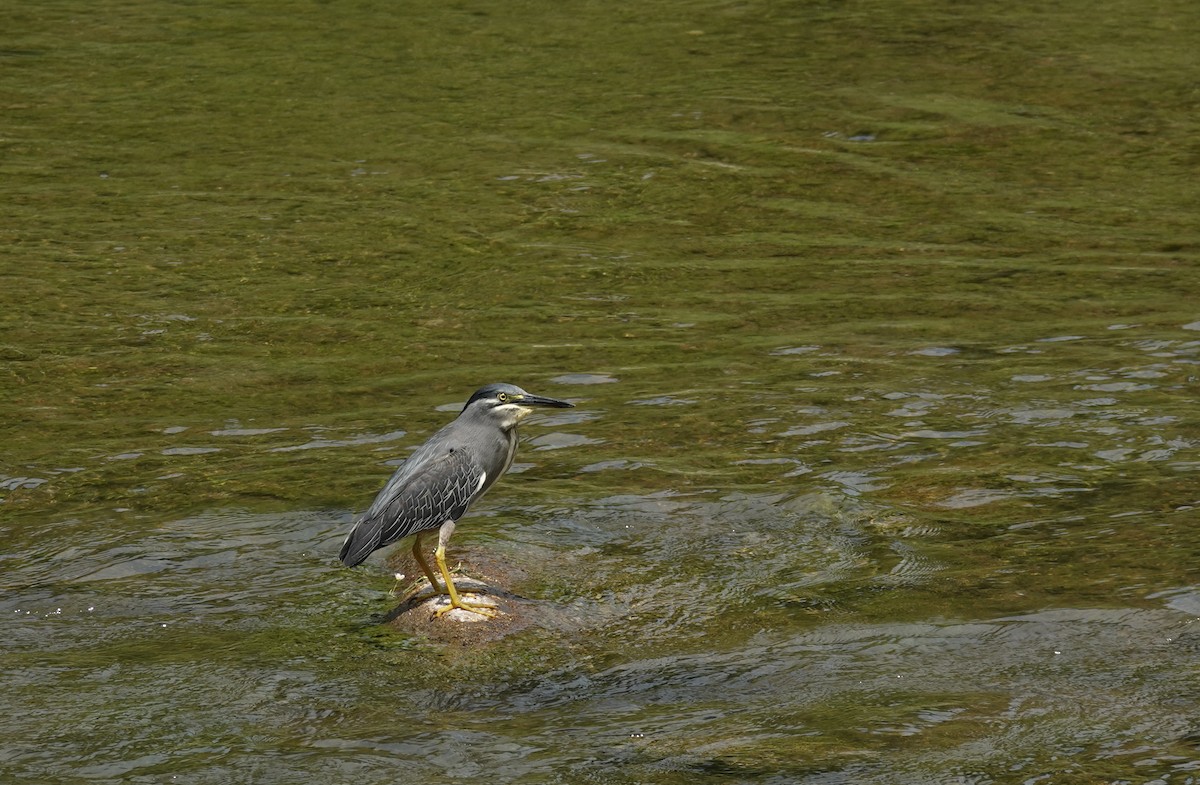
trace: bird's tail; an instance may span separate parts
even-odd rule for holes
[[[365,525],[365,521],[359,521],[351,531],[344,542],[339,554],[339,558],[347,567],[353,567],[363,562],[379,545],[379,525]]]

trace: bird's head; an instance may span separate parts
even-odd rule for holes
[[[498,383],[482,387],[473,394],[464,407],[462,414],[470,413],[491,420],[507,431],[514,427],[532,412],[534,407],[565,408],[573,408],[573,404],[564,401],[532,394],[512,384]]]

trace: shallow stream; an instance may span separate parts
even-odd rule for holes
[[[0,197],[0,615],[0,781],[18,783],[822,783],[1200,783],[1200,357],[1194,8],[1188,3],[695,2],[272,2],[43,2],[0,9]],[[450,557],[494,566],[509,589],[536,602],[539,624],[485,646],[446,645],[391,627],[393,568],[381,555],[350,571],[335,560],[342,536],[407,451],[449,419],[476,386],[504,380],[578,405],[530,421],[514,470],[458,527]]]

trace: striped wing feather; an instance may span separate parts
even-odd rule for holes
[[[340,558],[347,566],[354,566],[365,560],[370,553],[412,534],[439,527],[448,520],[456,520],[464,514],[481,488],[484,471],[461,450],[447,449],[439,456],[426,460],[415,454],[395,473],[354,527],[342,547]]]

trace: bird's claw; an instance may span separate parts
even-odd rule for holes
[[[481,615],[486,617],[493,618],[499,614],[498,609],[493,605],[489,603],[482,603],[468,602],[460,600],[458,603],[452,602],[440,607],[434,611],[435,618],[440,618],[445,614],[456,608]]]

